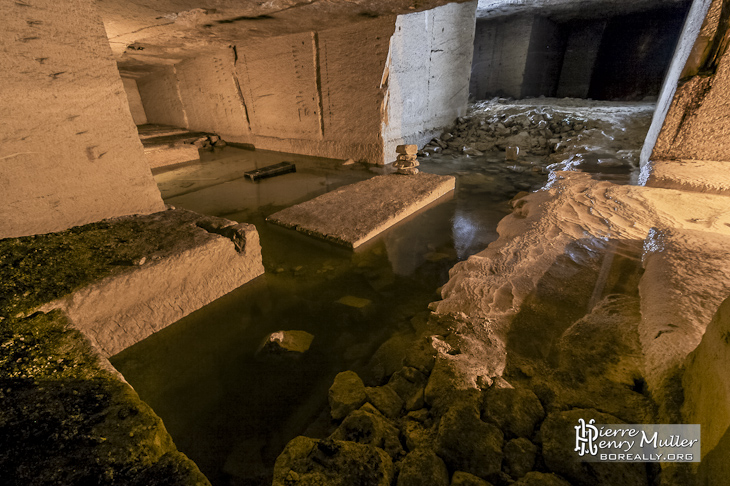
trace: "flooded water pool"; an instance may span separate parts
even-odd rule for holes
[[[518,192],[539,189],[548,177],[540,168],[542,157],[525,158],[519,163],[505,161],[503,152],[476,157],[435,156],[420,159],[422,171],[456,176],[455,191],[353,252],[265,223],[268,215],[341,186],[375,176],[386,169],[357,164],[343,167],[342,161],[228,147],[203,157],[202,162],[155,174],[164,199],[169,204],[207,214],[255,224],[260,235],[265,274],[112,358],[112,363],[162,419],[179,449],[194,460],[215,485],[270,484],[273,462],[289,440],[305,432],[315,434],[326,406],[327,391],[336,373],[366,363],[379,344],[408,324],[413,316],[427,310],[428,303],[439,299],[437,289],[447,281],[450,267],[482,249],[497,238],[496,225],[511,210],[509,202]],[[298,359],[258,355],[257,350],[269,333],[282,330],[304,330],[316,336],[309,351]],[[284,161],[295,162],[298,172],[256,182],[243,178],[244,171]]]

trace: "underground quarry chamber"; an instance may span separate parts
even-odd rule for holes
[[[8,1],[2,23],[0,208],[0,483],[11,485],[185,485],[692,486],[728,484],[730,407],[730,263],[730,107],[729,2],[724,0],[501,0],[196,2],[131,0]]]

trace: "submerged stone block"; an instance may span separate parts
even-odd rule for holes
[[[267,221],[354,249],[373,238],[392,226],[453,190],[455,185],[455,177],[421,173],[413,177],[403,177],[394,174],[374,177],[368,180],[345,186],[311,200],[280,211],[268,217]]]

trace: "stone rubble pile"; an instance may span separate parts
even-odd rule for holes
[[[484,152],[503,151],[509,146],[519,147],[520,151],[531,155],[546,156],[556,152],[560,152],[565,140],[579,135],[586,130],[592,130],[597,128],[596,122],[569,115],[564,115],[553,112],[549,107],[542,107],[515,114],[500,113],[496,114],[475,114],[474,116],[457,118],[455,125],[427,144],[419,154],[426,156],[437,153],[446,154],[460,154],[474,156],[483,155]]]
[[[350,370],[337,375],[328,393],[333,432],[325,439],[297,437],[288,444],[275,463],[273,486],[295,485],[474,486],[649,486],[657,471],[638,463],[581,463],[574,458],[575,430],[579,418],[594,419],[599,423],[649,423],[635,420],[652,420],[652,404],[647,397],[623,384],[625,376],[640,380],[639,370],[631,360],[638,342],[638,298],[607,296],[592,312],[569,328],[558,340],[556,349],[572,353],[567,365],[541,372],[537,363],[518,357],[515,362],[520,378],[481,375],[475,380],[467,376],[484,363],[488,345],[473,340],[474,327],[455,316],[422,316],[414,318],[412,340],[398,339],[398,345],[384,343],[361,376]],[[601,328],[605,339],[627,343],[602,353],[576,342],[595,328]],[[616,367],[617,359],[624,360],[618,377],[608,377],[605,368]],[[613,389],[610,398],[600,390]],[[590,367],[572,366],[585,361]],[[606,350],[602,342],[596,347]]]
[[[417,155],[418,149],[417,145],[398,145],[396,148],[396,153],[398,153],[397,160],[392,164],[397,170],[397,174],[412,175],[416,174],[420,171],[416,168],[420,165],[417,159]]]

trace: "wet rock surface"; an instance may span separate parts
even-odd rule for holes
[[[351,412],[357,409],[366,401],[367,397],[365,386],[361,378],[354,371],[345,371],[337,375],[332,386],[329,390],[329,403],[331,410],[332,418],[336,420],[344,418]]]
[[[536,395],[531,390],[524,388],[500,388],[492,387],[485,392],[482,418],[486,421],[495,424],[509,436],[518,437],[532,437],[535,426],[543,420],[545,415],[542,405]]]
[[[397,486],[449,486],[449,473],[442,459],[432,451],[427,449],[417,449],[407,455],[400,464],[400,469],[397,482]]]
[[[358,484],[365,486],[390,486],[394,473],[393,465],[389,457],[383,450],[376,447],[348,441],[324,440],[317,440],[304,437],[297,437],[288,444],[277,460],[274,469],[273,486],[281,486],[294,484],[312,486],[322,485],[347,486]]]
[[[387,417],[392,418],[399,416],[404,404],[403,399],[396,393],[392,387],[385,385],[387,386],[375,387],[367,387],[366,392],[367,400],[380,412]]]
[[[315,336],[305,331],[293,330],[291,331],[278,331],[269,335],[264,342],[258,352],[259,355],[274,355],[281,356],[283,355],[295,357],[299,356],[308,350]]]
[[[468,405],[453,406],[441,418],[436,444],[437,452],[453,470],[461,470],[485,479],[499,472],[501,467],[502,459],[503,433],[495,426],[482,422],[476,409]]]
[[[601,174],[602,178],[624,183],[638,180],[639,152],[653,112],[653,103],[625,103],[543,98],[536,100],[517,100],[497,98],[472,105],[467,115],[459,118],[437,138],[428,143],[418,154],[424,157],[435,156],[469,156],[479,160],[496,153],[500,154],[503,162],[518,162],[515,171],[533,170],[547,174],[550,170],[576,170]]]
[[[523,477],[528,473],[534,469],[537,447],[527,439],[523,438],[518,438],[511,440],[505,444],[504,451],[504,471],[515,479],[519,479]]]
[[[343,421],[330,438],[334,440],[350,441],[377,447],[387,452],[392,459],[397,460],[404,454],[399,438],[399,431],[391,422],[380,414],[367,403],[363,408],[351,412]]]
[[[161,420],[111,368],[108,362],[99,358],[83,335],[69,327],[67,320],[58,311],[47,314],[38,313],[26,318],[5,318],[0,329],[0,399],[2,406],[0,413],[0,476],[6,485],[55,484],[168,485],[205,486],[210,484],[194,463],[176,449]]]
[[[471,474],[461,471],[457,471],[453,473],[452,479],[451,486],[492,486],[489,482]]]
[[[551,473],[533,472],[526,473],[526,475],[514,484],[518,486],[570,486],[570,483],[556,475]]]

